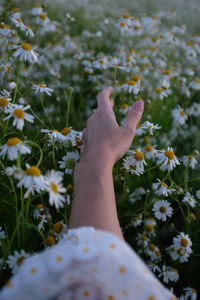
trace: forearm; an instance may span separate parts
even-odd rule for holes
[[[120,227],[117,215],[113,182],[112,171],[112,165],[108,163],[98,162],[92,159],[89,163],[81,162],[78,168],[76,171],[75,182],[75,193],[70,218],[69,227],[72,228],[83,226],[92,226],[98,229],[106,230],[111,232],[123,239],[123,236]]]

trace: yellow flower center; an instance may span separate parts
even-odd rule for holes
[[[168,185],[164,182],[160,182],[161,185],[167,188],[168,188]]]
[[[141,28],[141,26],[137,25],[135,25],[134,28],[136,30],[140,30]]]
[[[185,238],[181,238],[181,244],[183,247],[187,247],[188,245],[188,240]]]
[[[154,250],[156,249],[154,244],[149,244],[148,248],[152,251],[156,251]]]
[[[159,209],[161,213],[165,213],[167,209],[165,208],[167,207],[161,206]]]
[[[134,158],[138,161],[142,161],[144,158],[144,154],[143,153],[139,151],[135,151],[134,156]]]
[[[10,66],[6,66],[5,70],[6,68],[6,72],[11,73],[12,71],[11,67]]]
[[[152,151],[153,149],[154,148],[150,145],[147,145],[145,149],[147,150],[145,151]]]
[[[51,186],[50,184],[51,189],[54,193],[58,193],[58,188],[56,184],[55,183],[51,183]]]
[[[172,269],[172,271],[178,274],[179,274],[178,270],[176,269]]]
[[[0,97],[0,107],[6,107],[7,106],[9,102],[7,98],[4,97]]]
[[[126,272],[126,268],[125,267],[121,267],[120,269],[119,267],[119,272],[122,274]]]
[[[17,8],[16,7],[12,8],[12,11],[15,12],[19,12],[20,10],[20,8]]]
[[[146,224],[145,226],[145,230],[148,232],[150,232],[154,230],[154,226],[151,224]]]
[[[42,175],[40,174],[42,174],[40,169],[39,168],[35,166],[32,166],[25,171],[26,175],[30,176],[34,176],[38,177]]]
[[[51,246],[56,244],[55,238],[53,236],[49,236],[46,238],[46,242],[48,246]]]
[[[197,294],[197,291],[193,288],[192,287],[192,292],[195,294]]]
[[[23,119],[25,114],[23,109],[15,109],[13,113],[14,116],[20,119]]]
[[[43,84],[37,84],[38,86],[42,88],[46,88],[47,87]]]
[[[180,115],[183,116],[185,115],[185,112],[184,111],[180,111]]]
[[[172,71],[168,69],[167,69],[163,71],[162,74],[167,75],[171,74]]]
[[[26,43],[22,43],[21,46],[24,50],[29,51],[33,50],[32,49],[32,46],[30,44]]]
[[[189,215],[188,213],[188,219],[191,220],[196,220],[196,217],[194,213],[190,213]]]
[[[133,75],[132,78],[132,80],[137,82],[137,81],[141,80],[141,77],[138,75]]]
[[[122,22],[120,24],[121,27],[126,27],[126,24]]]
[[[59,133],[59,131],[55,129],[51,130],[50,131],[50,132],[54,132]]]
[[[63,128],[61,132],[63,135],[66,135],[71,132],[71,128],[66,128],[68,127],[64,128]]]
[[[43,20],[45,20],[47,18],[46,14],[42,13],[43,14],[39,14],[39,18]]]
[[[167,158],[171,160],[174,159],[175,155],[173,151],[169,150],[166,150],[168,151],[164,151],[166,152],[164,153]]]
[[[37,273],[37,269],[36,268],[32,268],[31,267],[30,272],[33,274]]]
[[[36,209],[43,209],[44,208],[43,204],[37,204],[36,207]]]
[[[7,145],[7,146],[11,147],[16,145],[20,143],[22,141],[20,139],[15,137],[16,138],[9,138],[6,143]]]
[[[123,103],[120,105],[121,110],[122,109],[125,109],[129,106],[127,104]]]
[[[162,92],[162,89],[160,88],[156,88],[155,91],[158,95],[159,94]]]
[[[67,188],[66,186],[68,193],[73,191],[74,187],[73,185],[67,185]]]
[[[63,227],[62,223],[60,221],[56,223],[53,225],[53,231],[57,233],[60,233]]]
[[[159,18],[158,17],[154,15],[151,15],[150,17],[155,20]]]
[[[200,80],[199,79],[195,79],[194,82],[199,84],[200,82]]]
[[[87,296],[86,297],[90,296],[90,293],[88,291],[84,291],[83,294],[83,296]]]
[[[121,16],[125,19],[129,19],[130,17],[130,15],[128,14],[124,14]]]
[[[16,21],[20,23],[24,23],[23,22],[20,18],[16,18]]]
[[[193,44],[193,42],[192,41],[188,41],[185,43],[189,46],[192,46]]]
[[[136,81],[132,80],[130,80],[126,83],[130,86],[132,86],[136,85]]]
[[[97,61],[101,64],[104,64],[106,62],[102,59],[100,59]]]

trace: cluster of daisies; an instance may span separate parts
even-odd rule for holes
[[[111,9],[108,16],[105,1],[101,6],[95,2],[75,0],[64,7],[60,0],[60,16],[53,17],[52,10],[56,14],[57,9],[49,10],[45,5],[35,4],[25,11],[19,0],[9,8],[1,4],[0,40],[1,44],[0,67],[0,129],[2,133],[0,140],[1,189],[3,197],[16,198],[17,202],[12,202],[13,213],[16,217],[15,224],[24,224],[13,233],[6,229],[8,220],[2,215],[0,226],[0,250],[2,254],[0,261],[0,271],[4,272],[9,268],[14,274],[32,249],[27,248],[21,249],[24,237],[21,233],[28,222],[37,228],[38,242],[43,247],[54,245],[62,238],[67,229],[67,223],[73,190],[73,172],[84,146],[82,138],[82,130],[85,126],[85,122],[97,106],[94,97],[103,87],[110,85],[114,87],[115,113],[119,125],[123,124],[125,116],[134,101],[143,99],[145,103],[144,121],[137,126],[135,141],[116,168],[115,183],[121,193],[120,197],[128,207],[125,212],[128,217],[123,229],[126,235],[126,227],[133,230],[138,251],[146,261],[149,267],[168,287],[173,287],[176,294],[176,281],[182,286],[182,294],[179,299],[197,299],[197,293],[192,284],[183,280],[181,265],[190,261],[191,269],[196,267],[192,259],[195,254],[195,230],[189,230],[198,226],[200,191],[198,184],[199,158],[200,154],[199,131],[200,104],[198,98],[200,87],[200,70],[199,66],[200,46],[200,32],[191,33],[185,25],[176,25],[177,14],[175,10],[161,11],[149,15],[141,14],[132,15],[126,12],[117,19],[115,10]],[[7,248],[7,240],[12,240],[12,248]],[[3,198],[2,206],[6,211],[7,205]],[[26,213],[22,208],[26,205]],[[31,235],[35,237],[36,231]]]

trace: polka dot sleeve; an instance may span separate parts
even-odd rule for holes
[[[39,253],[26,258],[16,275],[5,285],[0,294],[0,300],[14,299],[17,300],[33,300],[37,299],[44,300],[144,300],[174,300],[175,298],[172,293],[163,286],[149,270],[142,260],[131,248],[128,244],[111,233],[101,230],[97,230],[92,227],[82,227],[69,230],[65,237],[58,244]]]

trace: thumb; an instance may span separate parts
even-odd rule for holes
[[[139,100],[133,104],[129,110],[123,125],[120,127],[124,128],[128,128],[132,130],[134,132],[142,116],[144,109],[144,102],[143,100]]]

